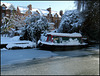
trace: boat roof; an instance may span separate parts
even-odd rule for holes
[[[83,36],[79,33],[47,33],[47,35],[59,36],[70,37],[81,37]]]

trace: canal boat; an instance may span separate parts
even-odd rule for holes
[[[70,50],[82,48],[87,46],[87,43],[83,42],[82,37],[83,36],[79,33],[47,33],[47,35],[45,36],[42,35],[40,40],[38,42],[38,46],[40,49],[49,50]]]

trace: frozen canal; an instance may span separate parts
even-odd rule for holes
[[[28,49],[14,50],[10,50],[2,49],[1,52],[1,74],[4,75],[98,75],[99,73],[99,45],[94,45],[90,46],[90,47],[78,50],[68,51],[53,51],[55,52],[41,50],[35,49]]]

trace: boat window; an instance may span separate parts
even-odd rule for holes
[[[59,37],[59,43],[62,43],[62,37]]]
[[[50,35],[48,41],[50,42],[51,41],[51,37]]]
[[[53,37],[53,41],[54,43],[58,43],[59,41],[58,37],[54,36]]]

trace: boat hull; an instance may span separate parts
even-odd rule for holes
[[[68,51],[78,49],[86,48],[88,45],[51,45],[40,43],[39,43],[38,47],[41,49],[45,50],[56,51]]]

